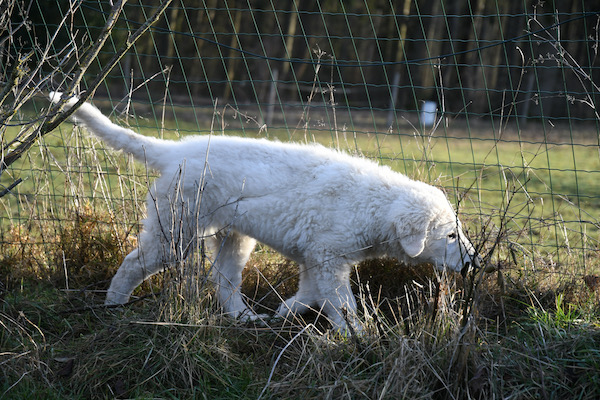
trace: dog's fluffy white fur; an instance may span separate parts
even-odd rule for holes
[[[345,330],[348,319],[355,323],[356,302],[350,287],[349,276],[352,265],[365,259],[383,256],[395,257],[406,263],[428,262],[457,271],[476,260],[475,250],[463,233],[454,211],[444,194],[437,188],[411,179],[368,160],[352,156],[317,145],[303,145],[225,136],[197,136],[178,141],[161,140],[143,136],[113,123],[96,108],[86,102],[74,114],[75,120],[85,125],[89,131],[116,149],[122,150],[161,172],[148,193],[147,214],[137,248],[127,256],[112,281],[106,297],[106,304],[119,304],[127,302],[133,290],[143,281],[167,266],[177,245],[183,255],[193,251],[193,242],[201,235],[213,251],[214,261],[211,274],[221,306],[231,317],[259,318],[248,306],[240,292],[242,271],[258,240],[300,264],[299,289],[297,294],[283,303],[276,314],[284,317],[290,312],[301,312],[310,307],[323,310],[335,328]],[[51,94],[51,101],[58,102],[62,94],[55,92]],[[78,100],[73,98],[67,101],[71,106]]]

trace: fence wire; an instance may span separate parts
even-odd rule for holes
[[[571,263],[588,268],[598,259],[600,171],[598,98],[600,71],[598,55],[600,18],[597,1],[469,1],[465,2],[404,0],[396,2],[380,0],[303,2],[183,0],[172,4],[158,23],[127,53],[94,96],[95,104],[121,122],[147,135],[169,138],[199,134],[222,134],[319,143],[376,160],[410,176],[444,188],[458,208],[470,232],[483,247],[500,243],[504,250],[499,257],[527,268],[548,268]],[[1,198],[0,239],[4,247],[26,242],[46,243],[59,241],[65,223],[117,225],[121,235],[134,234],[143,211],[142,204],[152,173],[122,154],[114,153],[67,124],[60,129],[38,141],[25,157],[1,172],[0,191],[23,179]],[[110,4],[96,0],[76,1],[37,1],[20,5],[29,17],[29,29],[17,29],[11,39],[0,42],[0,70],[4,84],[10,80],[16,56],[32,52],[30,63],[42,63],[44,43],[52,43],[53,57],[47,65],[56,67],[50,78],[39,72],[40,94],[66,86],[77,67],[77,60],[61,65],[60,43],[73,43],[73,52],[83,54],[100,33],[107,20]],[[83,91],[131,33],[138,28],[158,5],[157,1],[128,2],[109,39],[79,88]],[[48,108],[48,101],[41,95],[29,101],[27,111],[4,121],[3,150],[22,128]],[[9,17],[17,23],[18,8]]]

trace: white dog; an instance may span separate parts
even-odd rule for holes
[[[148,193],[147,214],[139,240],[139,247],[127,256],[112,281],[106,297],[106,304],[121,304],[127,302],[133,290],[143,281],[164,268],[175,250],[185,255],[192,253],[195,240],[202,236],[213,250],[214,259],[211,274],[221,306],[231,317],[260,318],[247,305],[240,291],[242,271],[258,240],[297,262],[300,269],[298,293],[278,307],[277,315],[285,317],[291,312],[301,312],[313,307],[323,310],[336,329],[345,330],[348,319],[355,326],[356,303],[350,287],[349,277],[352,265],[365,259],[390,255],[405,263],[432,263],[439,267],[459,271],[470,264],[479,264],[475,250],[463,233],[454,211],[444,194],[437,188],[411,179],[368,160],[351,156],[317,145],[304,145],[222,136],[197,136],[178,141],[161,140],[144,136],[114,124],[95,107],[85,103],[74,113],[75,119],[112,147],[125,151],[161,173]],[[58,102],[62,94],[55,92],[50,95],[53,102]],[[72,106],[78,99],[70,98],[67,103]]]

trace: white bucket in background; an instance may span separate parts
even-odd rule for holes
[[[424,101],[421,109],[420,116],[420,121],[422,126],[427,127],[433,126],[435,122],[437,110],[437,106],[436,102],[432,101]]]

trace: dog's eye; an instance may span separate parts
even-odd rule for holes
[[[453,232],[449,234],[448,237],[451,240],[453,240],[457,238],[457,234],[454,232]]]

